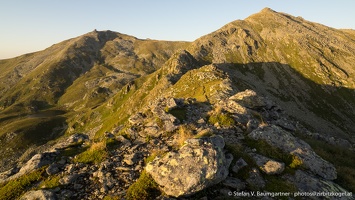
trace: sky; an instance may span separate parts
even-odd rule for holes
[[[10,0],[0,0],[0,59],[9,58],[24,54],[41,50],[61,41],[82,35],[95,29],[100,30],[110,30],[134,36],[142,39],[146,38],[164,40],[183,41],[192,41],[215,30],[232,21],[245,18],[267,7],[279,12],[284,12],[296,16],[302,16],[304,19],[336,28],[346,28],[355,29],[355,0],[226,0],[127,0]]]

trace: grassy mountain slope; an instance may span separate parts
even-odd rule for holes
[[[151,73],[158,69],[177,49],[185,47],[188,43],[150,40],[141,40],[134,37],[109,31],[94,31],[84,35],[54,45],[43,51],[25,55],[11,59],[0,61],[0,68],[2,72],[0,76],[0,127],[0,142],[5,144],[0,150],[4,155],[2,161],[8,167],[26,150],[32,151],[35,147],[55,138],[61,135],[66,131],[67,123],[71,124],[70,118],[76,112],[68,112],[65,116],[66,111],[76,111],[81,109],[85,112],[100,105],[116,93],[125,85],[137,78]],[[58,133],[50,135],[51,130],[62,127]],[[9,137],[15,142],[6,143]],[[30,117],[33,115],[42,117]]]
[[[278,13],[267,8],[258,13],[243,20],[238,20],[230,23],[218,30],[195,41],[188,49],[197,59],[201,63],[208,64],[213,63],[224,69],[234,81],[234,85],[240,89],[251,88],[261,94],[271,97],[278,102],[296,119],[307,124],[321,132],[352,135],[355,131],[353,126],[355,95],[354,91],[355,75],[354,57],[355,47],[354,38],[346,31],[331,28],[282,13]]]

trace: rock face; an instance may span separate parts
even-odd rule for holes
[[[181,195],[187,196],[191,195],[201,190],[224,180],[228,174],[228,169],[232,159],[232,155],[225,155],[223,149],[225,144],[223,138],[219,136],[215,136],[207,139],[190,139],[186,141],[184,146],[176,153],[171,152],[162,158],[157,158],[146,166],[147,171],[160,186],[163,191],[168,195],[176,197],[183,196]]]
[[[21,176],[25,174],[41,167],[52,163],[57,155],[56,152],[44,152],[46,153],[37,154],[32,157],[24,166],[22,166],[18,173],[11,177],[9,178],[16,178]]]
[[[343,193],[349,193],[349,192],[345,190],[345,189],[333,182],[325,180],[321,180],[306,172],[299,170],[297,170],[294,177],[291,181],[293,181],[297,187],[300,192],[309,192],[320,191],[324,192]],[[340,199],[345,199],[349,200],[354,198],[348,196],[346,197],[341,197]],[[319,197],[311,197],[310,195],[309,199],[319,199]],[[329,197],[329,199],[339,199],[338,197]]]
[[[289,153],[297,157],[301,160],[305,167],[309,168],[313,173],[318,175],[324,178],[329,180],[333,180],[337,178],[337,173],[335,167],[330,163],[326,161],[317,155],[307,143],[295,137],[290,133],[281,129],[278,126],[272,125],[265,127],[261,127],[255,130],[249,134],[249,138],[250,137],[256,140],[264,140],[271,145],[281,149],[286,153]]]

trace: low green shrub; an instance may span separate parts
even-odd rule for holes
[[[61,177],[60,175],[56,175],[56,176],[49,177],[40,184],[39,188],[52,189],[56,188],[56,187],[60,186],[60,185],[59,181]]]
[[[78,155],[74,158],[74,162],[87,163],[96,163],[96,164],[101,162],[106,158],[108,154],[106,150],[106,146],[105,142],[99,142],[92,144],[92,145],[88,150]]]
[[[22,195],[27,189],[29,187],[34,183],[40,181],[42,178],[42,176],[45,171],[45,166],[41,168],[28,174],[22,176],[16,179],[10,181],[4,185],[0,187],[0,200],[5,200],[16,199]]]
[[[138,180],[128,188],[126,195],[126,200],[139,200],[143,199],[145,200],[156,199],[161,193],[158,188],[158,185],[146,171],[142,171],[142,172]]]
[[[187,112],[186,108],[173,108],[175,109],[168,110],[168,114],[169,113],[176,117],[181,122],[185,121],[187,118]]]
[[[224,127],[230,127],[235,125],[235,121],[234,120],[230,115],[231,114],[221,113],[215,113],[217,114],[213,114],[209,117],[208,122],[213,125],[217,123],[221,126]]]

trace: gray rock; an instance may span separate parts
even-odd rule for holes
[[[237,161],[236,160],[236,164],[232,167],[232,171],[236,173],[238,173],[240,169],[243,169],[241,168],[245,167],[249,165],[243,160],[245,159],[241,158]]]
[[[248,108],[255,109],[262,107],[264,107],[267,105],[263,97],[258,96],[255,91],[251,90],[246,90],[242,92],[240,92],[229,98],[231,100],[235,101],[241,105]]]
[[[274,122],[277,125],[289,131],[293,131],[292,132],[296,131],[296,127],[286,119],[282,118],[283,119],[279,119]]]
[[[252,153],[253,154],[250,154],[256,163],[262,171],[269,175],[280,174],[284,171],[285,167],[285,164],[266,157],[261,155]]]
[[[59,200],[62,200],[73,199],[74,192],[69,190],[62,190],[59,196],[58,195]]]
[[[128,120],[128,122],[132,125],[141,125],[143,123],[144,119],[144,115],[142,113],[138,113],[136,114],[131,116]]]
[[[80,176],[79,174],[72,174],[65,176],[59,180],[59,182],[61,185],[65,185],[70,184],[76,181]]]
[[[4,182],[5,180],[14,174],[16,174],[19,170],[19,168],[15,167],[16,168],[12,168],[8,170],[1,173],[0,174],[0,183]]]
[[[250,132],[254,130],[259,127],[260,124],[258,120],[254,119],[250,119],[250,121],[249,119],[246,125],[247,132]]]
[[[104,132],[105,139],[106,138],[114,138],[114,135],[111,133],[106,131],[107,132]]]
[[[76,190],[79,190],[83,188],[83,185],[79,184],[74,184],[74,187],[72,187]]]
[[[66,172],[69,174],[74,172],[75,170],[75,165],[73,164],[68,164],[70,165],[66,166]]]
[[[37,154],[32,157],[26,164],[21,167],[18,173],[8,178],[11,179],[17,178],[32,171],[42,167],[46,165],[51,164],[55,159],[55,155],[56,157],[57,153],[53,152],[50,153],[46,152],[45,153]]]
[[[121,145],[121,148],[125,148],[131,146],[131,142],[127,139],[122,136],[123,135],[118,135],[116,138],[117,141],[121,143],[122,147]]]
[[[230,197],[232,193],[233,192],[229,189],[227,188],[223,188],[219,190],[219,193],[224,196],[229,196]]]
[[[248,184],[249,184],[260,189],[264,188],[266,184],[258,169],[254,168],[249,172],[249,178],[246,180]]]
[[[294,183],[300,192],[312,192],[317,191],[326,192],[341,193],[345,193],[350,194],[349,192],[340,186],[333,182],[332,181],[320,179],[306,172],[299,170],[297,170],[294,176],[295,177],[290,178],[290,181]],[[353,199],[355,198],[347,196],[340,197],[342,198],[336,197],[334,197],[324,196],[328,198],[325,199],[342,199],[346,200]],[[312,199],[319,199],[319,197],[314,197],[310,196],[307,198]]]
[[[128,165],[132,165],[136,163],[139,159],[139,153],[131,153],[133,154],[125,155],[123,161],[124,162]]]
[[[272,146],[279,148],[285,152],[293,155],[298,157],[302,162],[305,167],[309,168],[309,170],[318,175],[324,178],[329,180],[333,180],[337,178],[337,173],[335,167],[330,163],[326,161],[316,154],[308,144],[302,140],[296,138],[290,133],[274,125],[269,126],[260,127],[249,134],[249,137],[255,140],[259,140],[260,139],[265,141]]]
[[[46,173],[49,175],[53,175],[59,172],[59,168],[61,165],[57,163],[55,163],[51,164],[46,170]]]
[[[66,141],[62,142],[59,143],[54,146],[55,149],[64,149],[73,145],[76,145],[85,142],[89,140],[89,136],[85,134],[80,133],[76,133],[76,134],[71,135]]]
[[[225,155],[223,151],[224,143],[222,136],[215,136],[211,138],[191,139],[185,142],[185,144],[177,153],[170,152],[162,158],[157,158],[146,166],[146,170],[160,186],[163,191],[168,195],[176,197],[183,196],[188,196],[222,181],[227,177],[229,166],[233,157],[230,155]]]
[[[237,191],[241,191],[245,189],[246,188],[246,184],[244,182],[237,178],[232,177],[228,177],[223,181],[223,185],[228,187],[232,188]]]
[[[169,109],[173,109],[177,107],[178,105],[175,99],[170,97],[171,98],[167,98],[165,102],[166,102],[166,107]]]
[[[155,138],[159,137],[160,135],[161,137],[161,132],[159,132],[159,127],[155,124],[151,126],[146,126],[144,129],[145,136],[146,135],[153,136]]]
[[[36,191],[30,191],[25,193],[20,199],[21,200],[35,200],[33,199],[40,200],[55,200],[57,199],[54,194],[53,192],[46,190],[38,190]]]
[[[58,164],[63,165],[65,165],[67,163],[66,159],[62,157],[60,161],[58,161]]]

